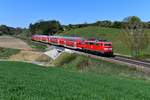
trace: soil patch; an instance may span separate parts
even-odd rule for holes
[[[15,49],[28,50],[32,50],[32,49],[28,44],[21,40],[17,38],[9,36],[0,36],[0,47],[5,48],[11,48]]]
[[[10,57],[9,60],[16,61],[31,61],[29,62],[39,61],[43,62],[46,61],[44,62],[50,61],[50,58],[46,55],[42,53],[44,52],[27,51],[21,51],[21,52],[17,54]]]

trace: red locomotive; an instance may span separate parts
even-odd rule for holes
[[[111,42],[104,40],[89,39],[85,39],[80,37],[68,37],[58,36],[54,36],[38,35],[33,35],[32,38],[33,41],[37,41],[45,43],[49,43],[55,45],[57,45],[73,49],[79,49],[77,50],[81,49],[80,50],[93,52],[100,53],[106,55],[111,56],[113,55],[112,42]]]

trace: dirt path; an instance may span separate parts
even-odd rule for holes
[[[21,40],[20,39],[9,36],[0,36],[0,47],[7,48],[11,48],[25,50],[32,50],[32,49],[28,44]]]

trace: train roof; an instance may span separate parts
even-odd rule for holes
[[[80,40],[78,39],[82,40],[84,38],[78,37],[73,37],[61,36],[49,36],[51,39],[51,37],[54,38],[61,38],[73,40]]]
[[[46,35],[32,35],[35,36],[39,36],[46,37]]]
[[[78,37],[64,37],[65,39],[78,40],[82,40],[84,38]]]
[[[70,40],[84,40],[86,42],[110,42],[110,41],[103,39],[94,39],[96,38],[87,39],[80,37],[75,37],[61,36],[55,36],[41,35],[33,35],[36,36],[46,37],[53,38],[62,38]]]
[[[87,39],[84,41],[89,42],[110,42],[108,40],[102,39]]]

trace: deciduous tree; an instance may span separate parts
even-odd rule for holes
[[[149,42],[148,36],[144,31],[143,24],[140,18],[136,16],[128,16],[130,17],[126,17],[123,21],[124,23],[123,27],[122,32],[120,35],[122,39],[121,39],[124,44],[126,44],[126,46],[130,49],[132,56],[139,56],[141,51],[142,50],[148,47],[148,40]]]

